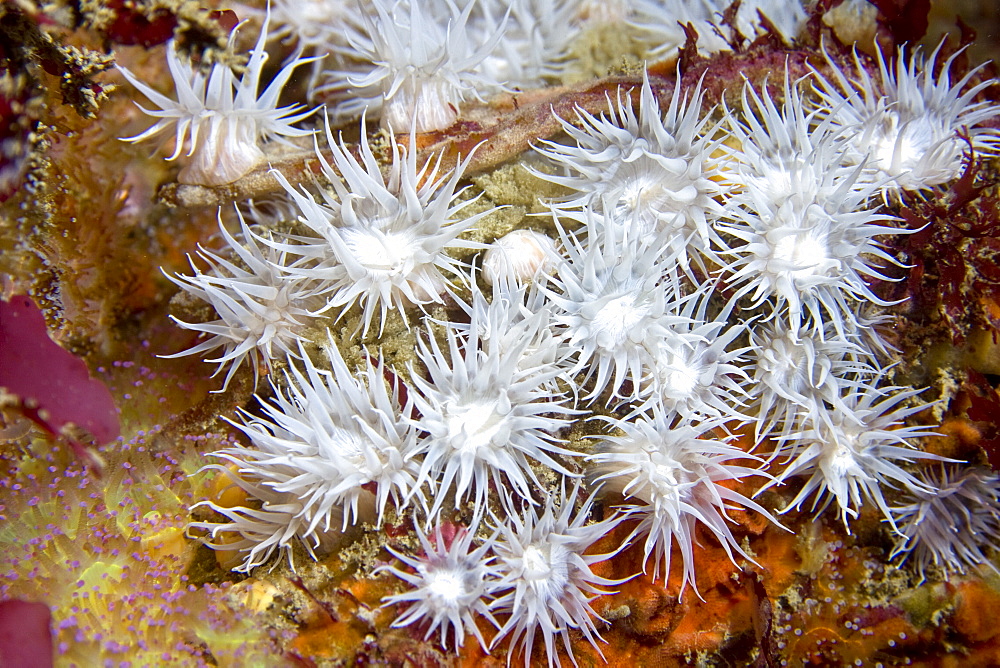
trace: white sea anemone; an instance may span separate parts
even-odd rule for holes
[[[496,42],[492,52],[476,69],[494,82],[505,83],[506,88],[529,89],[557,79],[562,70],[568,47],[579,34],[579,28],[572,19],[577,8],[574,0],[478,0],[470,3],[477,6],[469,25],[480,42],[487,43],[499,32],[504,36]]]
[[[738,299],[748,295],[754,310],[773,297],[771,317],[787,314],[788,325],[797,332],[805,316],[810,318],[809,328],[821,336],[830,322],[841,339],[868,329],[867,320],[860,312],[866,304],[889,305],[870,290],[867,279],[892,280],[881,271],[887,265],[903,266],[874,239],[881,234],[908,234],[915,231],[888,225],[898,220],[881,213],[871,201],[878,190],[871,170],[864,162],[854,165],[843,164],[843,154],[850,149],[844,130],[815,110],[808,112],[797,82],[792,82],[785,68],[780,109],[765,83],[759,94],[749,83],[744,86],[740,114],[729,113],[729,130],[734,146],[725,147],[732,160],[724,175],[733,192],[718,230],[744,242],[723,254],[736,258],[725,267],[730,284],[745,283],[737,290],[728,308],[734,307]]]
[[[550,303],[553,329],[561,336],[566,355],[574,360],[570,374],[582,373],[581,385],[596,375],[593,388],[585,398],[592,402],[608,387],[616,397],[638,398],[641,384],[655,364],[655,356],[663,341],[671,337],[673,329],[690,321],[677,313],[683,300],[680,296],[679,280],[672,270],[676,258],[665,253],[669,232],[661,231],[655,240],[646,239],[641,244],[637,233],[621,239],[617,234],[597,231],[609,223],[584,209],[591,233],[598,238],[587,246],[560,228],[560,234],[567,257],[556,266],[550,285],[544,284],[540,288]]]
[[[820,110],[808,110],[800,88],[801,81],[792,81],[786,65],[780,93],[781,105],[777,105],[766,80],[759,92],[747,81],[742,88],[740,110],[725,110],[729,140],[719,148],[729,155],[721,174],[732,189],[738,191],[753,188],[778,206],[793,197],[800,201],[825,202],[836,195],[836,189],[845,179],[850,180],[856,167],[843,164],[843,154],[850,149],[847,136],[828,118],[820,121]],[[855,186],[862,191],[866,188],[867,177]]]
[[[735,565],[737,555],[755,564],[729,528],[730,511],[748,509],[755,511],[774,521],[769,512],[747,497],[720,483],[766,473],[736,462],[752,463],[761,461],[725,440],[718,440],[712,436],[722,423],[710,420],[699,422],[673,419],[662,410],[654,409],[650,417],[644,416],[630,422],[609,417],[607,421],[624,435],[600,437],[595,452],[586,458],[591,467],[589,476],[595,483],[604,483],[603,492],[618,492],[630,503],[621,509],[640,520],[628,541],[637,536],[646,536],[644,547],[644,570],[652,557],[654,580],[663,572],[664,579],[669,578],[672,549],[676,545],[682,557],[680,596],[689,582],[697,593],[695,546],[697,525],[702,524],[715,536]]]
[[[297,532],[303,537],[330,532],[334,517],[343,517],[343,527],[358,522],[365,501],[372,493],[367,487],[373,485],[379,524],[390,497],[398,510],[404,508],[415,495],[423,504],[423,497],[416,484],[417,430],[407,417],[412,407],[410,401],[400,407],[398,386],[390,394],[383,377],[383,367],[367,359],[359,380],[351,373],[331,338],[323,348],[329,363],[326,369],[318,368],[303,350],[301,367],[290,361],[286,392],[276,387],[274,399],[262,402],[264,417],[257,417],[245,412],[242,421],[232,423],[250,439],[253,447],[237,445],[212,454],[235,465],[240,476],[258,487],[294,496],[302,506],[295,518],[308,517],[308,524]]]
[[[922,470],[918,477],[931,491],[912,490],[908,495],[908,503],[890,508],[899,533],[899,538],[890,558],[902,555],[901,562],[913,558],[922,582],[926,577],[928,568],[933,565],[944,570],[946,577],[954,573],[965,574],[967,569],[984,565],[1000,575],[1000,570],[988,555],[989,549],[1000,551],[1000,476],[982,467],[959,468],[942,466]]]
[[[362,138],[359,148],[360,160],[342,140],[335,142],[328,122],[325,130],[334,165],[329,164],[317,147],[317,153],[323,172],[335,190],[336,198],[324,192],[320,201],[306,189],[297,190],[277,171],[272,172],[301,210],[300,221],[321,238],[301,240],[305,242],[287,249],[313,258],[319,263],[299,272],[329,283],[329,305],[346,309],[360,302],[365,335],[378,311],[381,333],[389,308],[396,309],[406,321],[406,307],[441,302],[447,286],[442,271],[460,276],[463,263],[444,252],[448,249],[468,248],[479,249],[485,245],[456,239],[492,209],[458,219],[459,214],[475,200],[460,200],[456,187],[470,158],[460,161],[452,172],[439,176],[440,155],[418,167],[414,143],[402,150],[390,136],[392,161],[386,177],[368,142],[362,119]]]
[[[802,418],[809,428],[780,438],[779,455],[786,457],[786,467],[773,481],[766,484],[761,491],[775,484],[783,483],[795,476],[808,476],[798,493],[781,512],[799,508],[808,497],[814,496],[812,509],[820,513],[835,500],[842,521],[849,532],[848,518],[855,518],[864,500],[875,504],[894,528],[893,517],[883,495],[882,486],[900,487],[913,494],[931,494],[936,492],[932,485],[919,479],[903,468],[902,464],[923,460],[943,461],[943,457],[916,449],[911,440],[937,434],[924,426],[901,426],[907,417],[927,409],[931,405],[917,403],[904,407],[899,406],[919,394],[920,390],[890,387],[880,389],[867,385],[844,395],[835,410],[818,409]]]
[[[357,60],[367,62],[363,70],[331,72],[334,82],[324,87],[329,91],[346,91],[348,97],[335,108],[338,116],[346,118],[359,116],[366,108],[371,114],[380,114],[383,126],[395,132],[426,132],[447,128],[456,120],[461,103],[468,97],[480,98],[479,92],[501,84],[480,71],[479,67],[493,51],[503,34],[502,23],[493,34],[482,39],[474,39],[468,28],[469,17],[476,5],[475,1],[467,2],[461,11],[454,3],[428,3],[417,0],[373,0],[375,16],[363,13],[359,21],[365,28],[363,32],[351,30],[346,35]],[[444,9],[448,17],[435,16],[435,11]]]
[[[636,412],[660,408],[671,416],[678,415],[687,419],[718,418],[728,421],[746,422],[751,419],[740,411],[748,392],[743,387],[749,384],[749,379],[742,367],[742,356],[749,348],[745,346],[736,347],[736,342],[748,329],[747,323],[730,324],[724,319],[707,320],[706,311],[713,284],[705,282],[695,294],[690,295],[669,335],[661,340],[654,352],[649,379],[643,385],[641,395],[643,402]]]
[[[927,60],[917,48],[908,54],[903,46],[896,55],[894,70],[889,66],[881,51],[877,50],[879,82],[875,82],[855,50],[856,79],[847,76],[828,53],[826,59],[833,76],[832,81],[818,73],[816,90],[823,103],[821,111],[850,136],[852,149],[843,158],[858,163],[867,159],[869,166],[876,169],[886,195],[900,195],[902,191],[921,191],[946,183],[958,177],[962,168],[964,154],[970,149],[980,156],[996,155],[1000,150],[1000,130],[977,126],[1000,114],[1000,105],[988,101],[973,102],[977,95],[997,81],[990,79],[968,86],[983,66],[972,69],[952,86],[950,71],[961,50],[954,53],[938,69],[937,58],[944,45],[943,39]]]
[[[263,138],[279,140],[283,137],[309,136],[313,131],[293,126],[314,112],[302,110],[302,105],[277,106],[281,91],[297,67],[312,60],[300,57],[301,51],[283,65],[265,90],[258,96],[261,75],[268,57],[265,47],[269,19],[265,18],[258,41],[251,53],[244,73],[238,81],[230,66],[215,63],[207,76],[187,59],[181,59],[174,39],[167,44],[167,61],[174,83],[177,99],[171,99],[142,82],[124,68],[117,68],[128,81],[160,109],[149,110],[137,104],[146,114],[160,119],[143,133],[123,139],[132,143],[154,137],[176,125],[174,151],[168,160],[175,160],[187,148],[186,155],[192,159],[178,174],[178,182],[191,184],[220,185],[235,181],[266,159],[258,143]]]
[[[830,165],[830,144],[823,143],[811,152],[786,161],[782,167],[791,187],[775,187],[776,179],[744,179],[743,190],[730,198],[726,220],[717,225],[720,230],[744,242],[723,254],[734,257],[724,268],[729,283],[737,286],[728,308],[745,296],[750,296],[750,308],[756,309],[773,297],[771,318],[786,313],[790,327],[797,330],[807,316],[810,328],[819,332],[830,322],[841,335],[858,327],[855,314],[858,304],[868,302],[884,306],[892,304],[875,296],[866,279],[894,280],[880,271],[887,265],[901,266],[900,261],[884,250],[875,237],[885,234],[903,234],[915,231],[890,226],[897,219],[882,213],[869,202],[878,188],[864,179],[864,164],[848,170]]]
[[[274,23],[277,29],[271,32],[268,39],[279,39],[297,44],[307,52],[316,56],[312,63],[312,69],[307,88],[311,96],[324,71],[332,67],[331,59],[340,59],[348,45],[346,34],[348,29],[358,29],[357,22],[360,18],[359,10],[364,10],[365,6],[351,0],[269,0],[267,11],[250,7],[240,8],[251,14],[265,15],[268,10]]]
[[[239,505],[231,507],[220,505],[212,501],[202,501],[193,505],[192,510],[205,506],[225,517],[226,521],[198,521],[189,523],[188,529],[207,530],[211,539],[201,538],[205,545],[218,551],[235,551],[242,556],[242,562],[233,570],[247,572],[271,561],[275,552],[285,556],[294,572],[293,545],[297,543],[303,546],[309,556],[315,560],[321,554],[329,553],[338,546],[343,536],[338,527],[342,520],[342,509],[333,507],[328,517],[330,527],[325,530],[311,529],[314,519],[312,511],[304,499],[291,492],[277,492],[269,486],[241,478],[224,466],[210,465],[203,468],[217,470],[259,503],[261,507]],[[221,541],[214,542],[221,535],[229,537]],[[365,498],[366,504],[372,499]]]
[[[206,334],[209,338],[186,350],[163,357],[171,358],[204,353],[223,348],[221,357],[205,360],[219,365],[216,374],[229,367],[221,392],[225,391],[234,373],[249,358],[256,380],[261,361],[270,372],[275,360],[290,355],[294,356],[303,331],[320,313],[324,301],[318,295],[322,287],[307,277],[291,275],[288,271],[296,265],[288,262],[287,253],[274,247],[275,241],[253,233],[238,210],[243,236],[238,242],[220,222],[220,230],[232,260],[202,248],[196,254],[211,266],[211,272],[204,275],[191,260],[194,275],[166,276],[185,291],[211,305],[220,319],[201,323],[185,322],[171,316],[180,327]]]
[[[271,33],[270,38],[291,38],[306,47],[315,49],[319,54],[327,52],[334,46],[344,44],[344,33],[355,7],[355,3],[339,0],[269,0],[270,15],[278,29]]]
[[[552,380],[561,372],[557,366],[531,350],[546,322],[543,314],[510,324],[501,331],[488,326],[491,313],[486,308],[482,297],[473,300],[470,325],[444,325],[445,351],[433,335],[418,338],[417,357],[427,370],[427,379],[412,368],[415,408],[421,416],[418,426],[425,434],[418,449],[424,456],[419,481],[438,486],[432,516],[440,509],[449,490],[453,487],[456,508],[465,497],[473,495],[477,507],[484,507],[490,479],[498,489],[509,489],[521,498],[530,499],[540,484],[529,463],[530,458],[564,475],[573,475],[553,455],[572,456],[578,454],[561,446],[555,434],[570,423],[561,416],[576,412],[563,406],[564,397],[553,393]],[[483,339],[486,328],[494,331]],[[493,310],[494,315],[508,311]],[[537,365],[523,363],[536,360]]]
[[[484,254],[482,265],[483,277],[496,288],[500,283],[517,283],[522,284],[553,268],[558,258],[554,239],[535,230],[519,229],[512,231],[495,241]]]
[[[669,232],[666,245],[686,267],[689,254],[696,254],[695,260],[701,263],[700,253],[714,259],[712,244],[724,247],[712,224],[723,211],[716,198],[723,190],[714,178],[719,169],[712,154],[721,139],[717,132],[718,125],[708,127],[709,117],[701,113],[702,95],[700,83],[690,96],[682,96],[679,76],[667,112],[663,115],[645,72],[637,116],[629,92],[619,90],[616,102],[609,101],[609,116],[598,118],[582,110],[576,110],[580,128],[560,118],[563,129],[576,143],[575,147],[542,140],[539,152],[569,171],[567,176],[535,172],[538,177],[577,191],[555,206],[562,214],[569,210],[589,208],[630,231],[627,235],[650,242],[662,232]]]
[[[709,54],[728,49],[729,45],[719,26],[715,14],[716,6],[712,0],[632,0],[633,9],[628,23],[644,36],[644,41],[653,46],[646,56],[652,62],[663,60],[676,56],[680,48],[686,43],[687,36],[683,27],[691,23],[697,33],[699,54]]]
[[[435,524],[433,544],[419,523],[415,521],[415,530],[423,552],[422,556],[407,555],[390,546],[385,548],[414,572],[391,566],[381,566],[374,573],[389,572],[413,586],[411,590],[383,598],[383,605],[412,604],[391,624],[395,629],[426,621],[425,641],[439,628],[441,644],[447,651],[449,630],[453,634],[456,651],[463,646],[466,634],[474,634],[484,651],[490,651],[474,616],[480,616],[500,628],[488,605],[499,586],[499,571],[493,563],[495,557],[487,556],[496,534],[472,550],[474,532],[463,528],[448,542],[443,536],[440,523]]]
[[[785,436],[802,428],[798,419],[828,406],[835,410],[843,394],[858,390],[867,385],[874,385],[884,370],[876,366],[873,354],[856,342],[839,337],[830,327],[819,335],[803,330],[795,331],[779,320],[771,325],[751,329],[750,365],[745,369],[752,379],[749,392],[757,408],[755,431],[757,438],[770,435]]]
[[[474,324],[478,327],[479,344],[491,355],[513,355],[512,360],[519,371],[526,373],[543,372],[547,379],[545,383],[554,397],[561,394],[556,379],[548,376],[553,366],[562,370],[566,348],[560,345],[559,338],[552,326],[552,308],[537,283],[521,284],[502,277],[493,287],[492,300],[487,302],[486,295],[476,288],[472,289],[472,298],[469,303],[456,299],[456,303],[467,315],[469,323],[451,322],[446,325],[459,331],[465,331]],[[559,372],[558,379],[576,391],[576,387],[572,378],[564,372]],[[574,409],[567,409],[567,414],[577,413]]]
[[[588,548],[612,529],[622,519],[617,516],[598,522],[587,524],[594,497],[587,498],[577,512],[575,506],[580,487],[578,482],[567,497],[564,485],[560,493],[548,494],[541,517],[534,507],[511,508],[506,522],[498,525],[500,536],[493,548],[497,558],[496,567],[501,577],[498,589],[503,593],[491,605],[491,610],[509,615],[491,645],[491,650],[509,635],[508,665],[514,656],[516,647],[520,644],[526,668],[532,664],[531,657],[536,635],[541,632],[545,645],[548,667],[559,665],[554,639],[561,636],[566,653],[576,665],[569,637],[570,629],[578,629],[603,657],[597,641],[601,639],[593,620],[600,619],[589,604],[595,597],[612,593],[599,587],[618,585],[625,580],[612,580],[595,575],[590,568],[592,564],[609,559],[614,553],[585,555]]]

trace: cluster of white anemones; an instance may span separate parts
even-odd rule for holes
[[[556,235],[520,229],[488,246],[459,238],[489,216],[458,188],[469,158],[442,174],[439,157],[419,165],[413,138],[403,147],[389,133],[389,164],[382,164],[368,142],[364,119],[356,152],[326,126],[324,150],[316,150],[329,188],[293,188],[278,171],[296,220],[282,220],[282,232],[244,223],[240,236],[221,230],[226,251],[198,253],[210,270],[171,279],[217,312],[218,320],[180,324],[210,337],[180,355],[223,350],[214,360],[230,379],[241,363],[287,370],[270,376],[273,394],[233,423],[250,442],[215,453],[221,470],[254,501],[243,507],[203,504],[226,519],[192,524],[212,534],[211,546],[240,552],[245,572],[301,545],[314,558],[336,545],[349,525],[381,521],[390,508],[412,517],[422,553],[389,548],[401,565],[381,567],[414,587],[385,601],[405,608],[395,625],[422,623],[458,648],[471,633],[488,652],[506,638],[528,665],[539,633],[550,665],[559,661],[557,637],[574,662],[569,632],[576,628],[600,653],[593,599],[618,583],[595,575],[589,566],[612,555],[587,555],[589,547],[623,521],[632,522],[619,550],[638,540],[655,579],[669,577],[674,548],[681,558],[680,589],[695,587],[697,526],[714,536],[733,562],[754,560],[732,529],[733,513],[756,512],[777,523],[769,510],[729,482],[760,476],[761,491],[800,481],[783,513],[810,500],[818,513],[833,503],[846,528],[864,503],[873,503],[903,540],[895,552],[916,551],[921,573],[931,561],[972,565],[987,561],[977,536],[996,542],[997,482],[984,474],[914,473],[913,462],[939,459],[915,446],[931,430],[903,423],[927,408],[910,388],[880,385],[894,352],[878,333],[880,301],[868,284],[898,262],[876,238],[906,232],[884,205],[957,178],[964,144],[979,155],[1000,153],[1000,133],[976,125],[1000,113],[1000,105],[972,102],[988,83],[950,82],[948,61],[900,50],[894,69],[879,56],[879,77],[870,77],[858,56],[847,73],[828,55],[824,74],[780,82],[783,103],[747,83],[739,107],[705,110],[701,86],[619,90],[605,115],[561,119],[566,139],[540,143],[534,174],[567,192],[549,205]],[[345,43],[326,45],[337,30],[300,34],[289,19],[281,31],[316,50],[333,49],[339,63],[326,90],[350,93],[333,114],[379,113],[390,130],[428,130],[452,123],[464,101],[508,87],[538,86],[557,73],[569,38],[554,36],[602,17],[653,30],[645,3],[510,2],[427,3],[375,1],[372,13],[357,8]],[[264,59],[267,20],[241,81],[220,64],[206,78],[167,47],[178,103],[125,75],[160,107],[159,122],[135,140],[177,125],[175,154],[246,152],[263,136],[306,134],[298,107],[276,108],[278,93],[301,58],[286,64],[259,99],[255,94]],[[384,326],[392,311],[416,334],[413,361],[395,371],[369,357],[360,370],[351,369],[325,328],[345,317],[358,323],[341,346]],[[592,415],[599,405],[606,429],[586,444],[565,441],[569,426]],[[455,252],[479,252],[490,295]],[[587,524],[596,494],[619,505],[603,522]],[[760,452],[749,454],[734,434],[748,423]],[[452,323],[427,315],[437,305],[465,315]],[[890,507],[886,488],[915,497],[910,505]],[[710,22],[715,6],[676,3]],[[480,616],[498,630],[489,643],[475,621]],[[984,498],[981,512],[960,500]],[[593,491],[580,503],[581,477]]]
[[[622,0],[605,4],[582,0],[474,0],[457,4],[454,0],[375,0],[366,3],[353,0],[273,0],[265,12],[247,7],[248,14],[264,15],[261,33],[240,78],[228,65],[199,66],[180,55],[173,40],[167,46],[167,57],[176,92],[176,100],[156,91],[122,67],[120,73],[159,108],[142,110],[160,121],[127,141],[143,141],[176,127],[172,160],[184,154],[190,159],[177,177],[182,184],[221,185],[234,181],[268,160],[259,142],[308,135],[310,130],[294,127],[312,113],[297,105],[277,107],[278,97],[298,66],[312,63],[307,89],[309,98],[325,103],[329,114],[341,123],[366,112],[394,132],[443,130],[455,122],[464,101],[506,90],[524,90],[558,82],[567,71],[571,46],[584,37],[589,25],[614,23],[646,35],[652,59],[675,53],[687,38],[679,25],[691,22],[701,30],[699,45],[711,53],[728,48],[721,25],[721,14],[728,4],[721,0],[671,0],[667,9],[654,0]],[[751,38],[761,29],[760,16],[764,15],[788,37],[800,30],[805,15],[800,1],[784,2],[761,0],[742,4],[737,21],[740,32]],[[273,37],[297,43],[297,50],[258,97],[260,77],[268,56],[265,43]],[[272,20],[278,24],[277,31],[267,32]]]

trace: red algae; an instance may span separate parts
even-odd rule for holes
[[[22,600],[0,600],[0,657],[5,664],[18,666],[22,668],[46,668],[53,665],[53,647],[51,629],[51,614],[46,604]]]
[[[81,458],[99,471],[100,465],[75,437],[74,428],[83,429],[87,438],[104,445],[119,436],[120,428],[117,409],[106,386],[91,377],[85,363],[53,342],[49,337],[43,315],[30,297],[14,295],[9,301],[0,299],[0,407],[15,410],[53,435],[63,435]]]

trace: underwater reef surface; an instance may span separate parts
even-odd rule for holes
[[[888,2],[748,3],[683,15],[684,3],[508,3],[552,18],[540,40],[505,3],[374,3],[373,14],[324,2],[243,6],[168,0],[160,2],[6,3],[0,9],[0,583],[0,664],[87,666],[596,665],[1000,665],[1000,630],[988,613],[1000,609],[1000,171],[1000,83],[996,82],[1000,31],[973,5],[956,21],[949,2]],[[353,248],[338,231],[399,197],[398,214],[435,254],[409,277],[380,284],[339,254]],[[400,57],[378,31],[390,23],[417,32],[417,5],[438,8],[446,18],[423,26],[459,64],[425,98],[403,74],[398,89],[417,93],[399,111],[376,63]],[[789,256],[760,260],[750,247],[797,236],[761,226],[804,202],[834,222],[864,218],[836,239],[837,272],[819,277],[823,243],[795,246]],[[798,390],[794,373],[765,390],[765,339],[779,352],[811,341],[825,360]],[[650,225],[617,237],[612,223],[641,224],[658,182],[622,187],[613,169],[646,162],[680,179],[670,206],[653,203]],[[462,400],[499,384],[508,439],[448,421]],[[678,351],[696,351],[719,377],[697,398],[676,398]],[[593,283],[624,273],[610,325],[586,307],[609,299]],[[624,297],[653,294],[668,304],[660,321],[628,311]],[[469,601],[459,600],[456,581],[430,579],[441,564],[475,576]],[[899,167],[924,118],[933,132],[926,155]],[[322,454],[360,433],[380,452]],[[165,147],[137,139],[157,121],[166,118]],[[239,327],[271,318],[267,305],[292,315],[247,334]],[[514,248],[499,265],[485,259],[503,238]],[[857,450],[827,452],[824,447],[859,433]],[[243,154],[223,144],[250,131]],[[876,92],[897,98],[866,99],[863,72]]]

